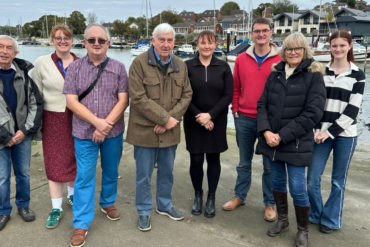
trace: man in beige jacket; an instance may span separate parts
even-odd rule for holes
[[[157,207],[156,212],[169,217],[174,220],[182,220],[184,215],[172,206],[173,167],[177,145],[180,141],[180,121],[192,98],[192,91],[189,80],[186,66],[182,60],[171,54],[175,43],[175,31],[167,22],[159,25],[154,29],[151,48],[146,52],[140,55],[134,60],[129,72],[129,93],[131,100],[129,122],[127,136],[127,142],[134,145],[134,157],[136,161],[136,206],[139,215],[138,224],[139,231],[147,231],[151,229],[150,218],[152,207],[151,179],[155,163],[158,163],[156,197]]]

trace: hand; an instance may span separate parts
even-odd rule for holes
[[[167,129],[164,127],[159,125],[155,125],[154,129],[153,129],[156,134],[161,134],[165,133]]]
[[[92,137],[93,142],[98,143],[99,143],[103,142],[106,136],[97,129],[96,129],[93,134],[93,139]]]
[[[234,112],[233,114],[234,118],[239,118],[239,116],[238,112]]]
[[[211,115],[208,113],[199,113],[201,114],[197,114],[195,117],[197,122],[203,126],[205,126],[211,119]]]
[[[178,120],[172,117],[170,117],[168,121],[164,127],[167,129],[165,130],[169,130],[175,127],[176,127],[176,126],[179,122]]]
[[[263,134],[266,140],[267,144],[271,147],[275,147],[279,145],[280,143],[281,138],[280,138],[279,134],[276,134],[270,131],[265,131]]]
[[[12,138],[6,145],[6,146],[10,147],[14,145],[16,145],[20,143],[24,140],[26,136],[24,134],[21,130],[18,130]]]
[[[213,121],[210,120],[206,125],[203,126],[208,130],[211,131],[214,129],[214,125]]]
[[[316,132],[314,136],[314,139],[317,144],[320,144],[325,142],[329,137],[328,133],[325,131],[323,132]]]
[[[113,128],[113,124],[110,122],[104,119],[98,118],[95,124],[96,129],[102,133],[100,134],[108,135],[112,128]]]

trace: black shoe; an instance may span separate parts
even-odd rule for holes
[[[208,218],[211,218],[215,216],[215,193],[208,193],[208,195],[205,209],[204,216]]]
[[[332,233],[334,230],[335,229],[332,229],[324,225],[320,224],[319,227],[319,231],[323,233],[328,234]]]
[[[147,231],[151,230],[150,217],[150,216],[143,215],[139,215],[138,222],[138,229],[141,231]]]
[[[195,193],[194,204],[193,202],[191,213],[194,215],[200,215],[202,212],[203,196],[203,191],[195,191]]]
[[[7,223],[10,219],[10,215],[1,215],[0,218],[0,231],[5,227]]]
[[[18,208],[18,213],[25,222],[30,222],[35,220],[35,214],[32,210],[27,207],[25,208]]]

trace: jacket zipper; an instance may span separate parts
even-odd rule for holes
[[[296,149],[298,149],[299,145],[299,139],[296,139]]]
[[[275,160],[276,149],[274,149],[272,160],[272,161],[276,161]]]
[[[205,80],[206,84],[208,80],[207,70],[207,67],[205,67]]]

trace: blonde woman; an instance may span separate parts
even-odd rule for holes
[[[257,129],[259,136],[256,152],[265,155],[270,159],[272,187],[278,214],[278,222],[268,230],[267,234],[273,238],[288,230],[289,223],[288,219],[287,182],[289,180],[289,191],[293,199],[297,222],[296,246],[308,246],[308,220],[310,209],[310,205],[306,189],[305,168],[311,164],[313,145],[313,128],[322,118],[325,101],[325,88],[323,77],[324,66],[313,60],[311,51],[304,36],[300,33],[293,33],[284,40],[282,50],[282,62],[276,65],[267,80],[264,91],[257,105]]]

